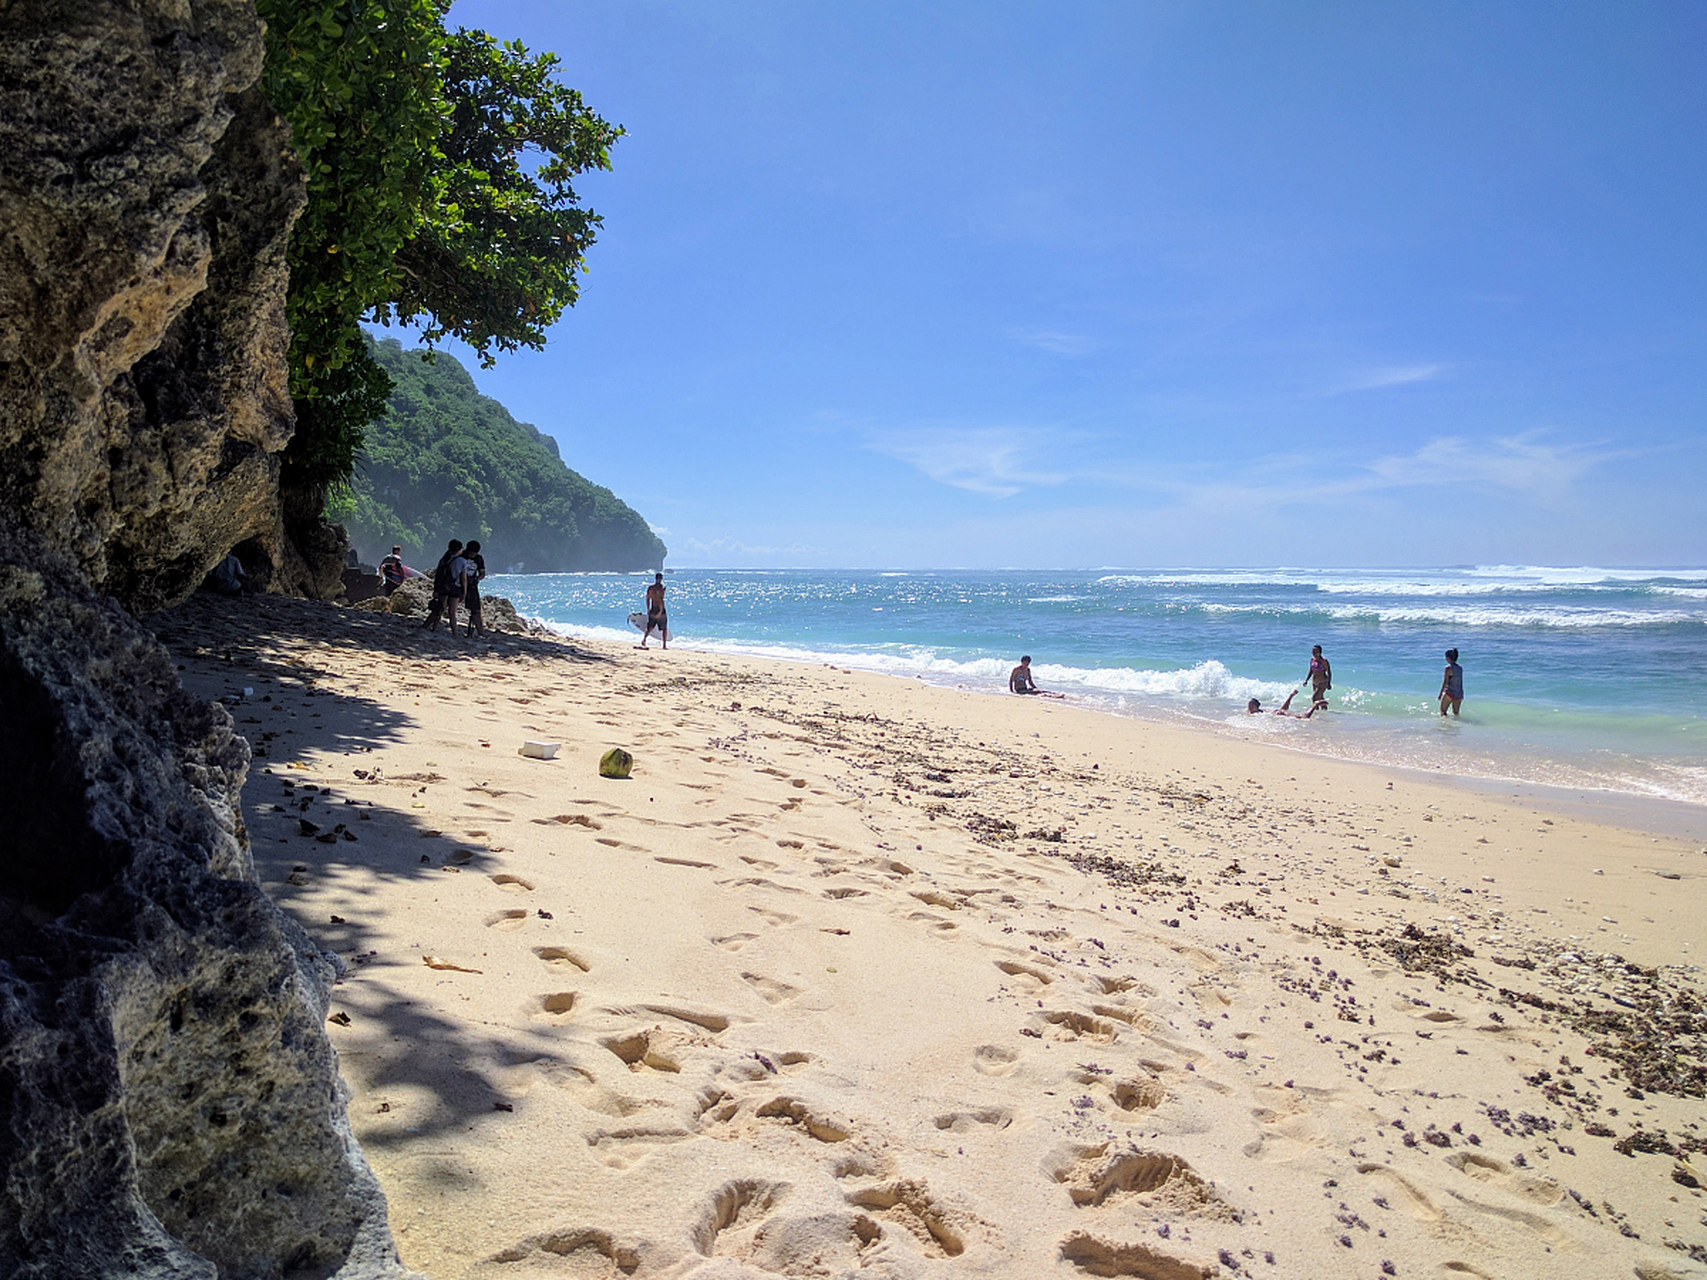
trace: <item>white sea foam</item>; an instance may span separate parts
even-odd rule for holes
[[[1183,606],[1209,613],[1255,616],[1316,616],[1343,621],[1363,620],[1380,623],[1436,623],[1467,627],[1520,627],[1579,628],[1665,626],[1694,623],[1707,626],[1707,613],[1678,609],[1631,610],[1562,605],[1532,608],[1485,606],[1416,605],[1412,606],[1253,603],[1237,604],[1208,602]]]

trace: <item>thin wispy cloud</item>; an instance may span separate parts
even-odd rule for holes
[[[1386,389],[1435,380],[1447,373],[1452,366],[1441,361],[1403,365],[1378,366],[1362,370],[1333,388],[1330,393],[1336,395]]]
[[[704,539],[687,537],[682,548],[684,553],[710,557],[762,558],[767,557],[811,557],[823,555],[825,548],[797,542],[786,546],[753,545],[727,537]]]
[[[1057,330],[1021,330],[1012,332],[1012,337],[1017,341],[1053,354],[1075,357],[1089,355],[1100,349],[1101,343],[1090,336]]]
[[[921,427],[912,429],[873,431],[867,437],[868,448],[913,466],[934,481],[969,491],[999,498],[1010,497],[1026,488],[1060,484],[1069,478],[1068,474],[1048,466],[1045,461],[1052,445],[1058,445],[1052,434],[1029,428],[1001,427]]]
[[[1409,454],[1384,456],[1366,465],[1368,471],[1381,487],[1452,484],[1481,484],[1537,496],[1558,497],[1593,467],[1617,455],[1594,444],[1552,443],[1542,431],[1532,431],[1513,436],[1476,440],[1459,437],[1438,437]]]

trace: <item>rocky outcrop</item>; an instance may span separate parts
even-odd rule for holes
[[[284,589],[331,598],[343,565],[335,536],[279,506],[279,455],[294,428],[285,369],[285,243],[304,196],[286,127],[254,85],[261,69],[261,26],[248,0],[109,2],[90,0],[37,0],[0,7],[0,498],[16,519],[70,556],[97,586],[142,613],[182,598],[234,546],[252,571]]]
[[[400,1277],[381,1194],[346,1126],[343,1090],[322,1024],[334,965],[269,900],[254,877],[237,797],[250,756],[223,709],[186,696],[166,655],[131,615],[182,598],[229,549],[299,591],[321,586],[320,555],[293,552],[278,494],[278,455],[293,428],[284,369],[284,245],[302,193],[283,128],[257,90],[263,35],[250,0],[0,0],[0,771],[10,791],[0,875],[0,1275],[8,1277]],[[341,588],[342,546],[335,548],[329,584]]]
[[[379,1190],[346,1126],[343,1087],[322,1025],[334,966],[269,900],[255,879],[237,799],[250,756],[224,708],[186,695],[165,652],[121,608],[94,593],[37,538],[0,538],[0,770],[10,783],[8,868],[0,889],[0,1275],[21,1276],[279,1277],[288,1272],[349,1278],[400,1275]]]

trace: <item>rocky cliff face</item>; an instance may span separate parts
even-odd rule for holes
[[[261,70],[261,26],[247,0],[149,0],[132,4],[82,0],[29,0],[0,7],[0,494],[15,519],[73,557],[94,584],[138,612],[181,599],[228,550],[241,545],[249,567],[302,594],[335,593],[341,555],[330,565],[307,561],[289,537],[278,497],[278,457],[294,426],[285,374],[284,249],[303,191],[284,126],[254,86]]]
[[[278,455],[292,430],[284,367],[284,244],[302,196],[283,128],[257,90],[263,35],[249,0],[0,0],[0,771],[11,793],[0,873],[0,1274],[9,1277],[389,1277],[403,1275],[386,1223],[383,1198],[346,1126],[342,1088],[322,1026],[333,965],[270,902],[254,878],[238,802],[249,751],[222,709],[187,697],[166,655],[130,614],[182,598],[232,546],[287,587],[316,593],[327,584],[292,545],[278,495]]]

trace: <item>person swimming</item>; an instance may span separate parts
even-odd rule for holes
[[[1270,714],[1295,718],[1306,719],[1310,718],[1318,707],[1314,703],[1310,711],[1303,713],[1294,713],[1289,710],[1292,699],[1299,690],[1295,688],[1289,693],[1279,709],[1265,710],[1258,699],[1252,697],[1247,704],[1247,714]]]

